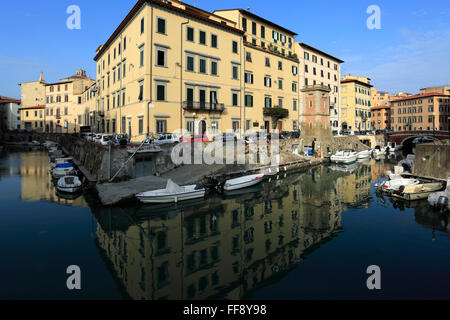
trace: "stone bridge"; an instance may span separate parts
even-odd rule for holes
[[[385,134],[390,142],[394,142],[398,145],[404,145],[409,143],[416,138],[421,137],[425,137],[438,140],[443,140],[450,139],[450,131],[443,131],[423,130],[421,131],[406,131],[392,132]]]

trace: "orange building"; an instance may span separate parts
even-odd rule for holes
[[[391,101],[391,126],[395,131],[416,130],[449,130],[450,104],[450,95],[438,93],[430,93],[426,94],[419,94]]]
[[[371,116],[372,114],[371,120],[372,120],[371,124],[373,129],[376,130],[383,130],[390,129],[391,119],[390,121],[391,110],[390,112],[391,108],[389,105],[380,105],[382,106],[377,106],[371,107]]]
[[[301,128],[302,128],[301,132],[302,136],[313,137],[328,136],[332,135],[330,120],[329,95],[331,91],[328,87],[320,85],[315,85],[311,86],[305,86],[301,91],[304,96],[304,103],[302,108],[300,117],[302,120]]]

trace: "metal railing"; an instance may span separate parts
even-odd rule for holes
[[[225,107],[223,103],[205,102],[183,101],[183,109],[188,110],[197,110],[202,111],[200,110],[210,111],[214,111],[223,112]]]

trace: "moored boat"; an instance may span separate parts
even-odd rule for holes
[[[358,157],[357,153],[351,150],[342,150],[344,151],[339,151],[334,155],[332,155],[330,159],[332,162],[339,163],[348,164],[352,163],[356,161]]]
[[[78,192],[81,188],[82,187],[82,183],[81,182],[77,176],[72,176],[68,175],[63,177],[58,180],[56,187],[59,191],[67,193],[74,193]]]
[[[68,175],[72,175],[75,173],[75,169],[71,163],[64,163],[56,166],[51,172],[52,176],[55,178],[60,178]]]
[[[382,190],[388,192],[401,189],[400,188],[400,187],[411,186],[420,184],[420,180],[416,179],[396,178],[398,179],[389,180],[380,186]]]
[[[358,152],[357,157],[357,159],[366,159],[370,158],[371,152],[371,150],[365,150]]]
[[[440,191],[444,188],[444,182],[433,182],[431,183],[426,183],[415,185],[405,186],[401,186],[398,190],[394,190],[392,193],[393,197],[409,201],[427,199],[429,195],[435,192]]]
[[[146,203],[177,203],[181,201],[205,197],[206,188],[202,185],[196,185],[180,186],[174,183],[170,178],[165,189],[150,191],[137,194],[136,196],[141,202]]]
[[[449,210],[450,212],[450,177],[447,181],[447,186],[445,190],[443,191],[432,193],[428,196],[428,202],[432,207],[445,211],[445,210]]]
[[[225,181],[224,186],[224,190],[227,191],[237,190],[253,186],[262,182],[265,175],[261,173],[262,174],[258,174],[250,175]]]

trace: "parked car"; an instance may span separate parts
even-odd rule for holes
[[[214,139],[214,141],[237,141],[238,139],[236,134],[234,133],[223,133],[223,134],[215,136]]]
[[[115,134],[113,138],[114,143],[118,145],[127,145],[130,141],[128,134]]]
[[[102,135],[104,134],[95,134],[92,139],[93,142],[96,143],[100,143],[101,141]]]
[[[201,135],[190,135],[192,136],[185,137],[183,138],[183,142],[209,142],[209,140],[207,136]]]
[[[157,145],[169,144],[180,143],[182,139],[181,138],[178,134],[161,134],[158,138],[153,141],[154,144]]]
[[[113,143],[113,135],[107,134],[102,134],[100,140],[99,138],[99,143],[104,146],[106,146],[110,144],[111,143]]]

